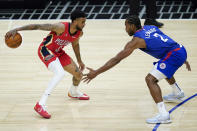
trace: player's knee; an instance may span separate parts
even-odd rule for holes
[[[60,71],[56,72],[56,75],[61,78],[63,78],[65,74],[65,73],[64,69],[63,71]]]
[[[56,60],[50,63],[48,67],[50,71],[52,71],[55,75],[56,76],[59,78],[60,78],[64,77],[65,73],[65,72],[58,58]]]
[[[147,83],[157,83],[158,81],[156,78],[149,74],[145,77],[146,84]]]
[[[166,79],[170,85],[174,84],[176,82],[174,78],[174,77],[170,78],[171,79],[166,78]]]
[[[151,82],[150,81],[150,79],[148,75],[145,77],[146,84],[147,83]]]

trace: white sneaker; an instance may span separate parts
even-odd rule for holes
[[[178,95],[176,95],[173,93],[171,93],[163,97],[164,101],[167,102],[172,102],[179,103],[183,101],[187,98],[184,94],[184,92],[179,93]]]
[[[170,115],[169,112],[165,115],[163,115],[159,114],[152,118],[147,119],[146,122],[149,124],[153,124],[160,123],[165,124],[170,123],[173,121],[170,119]]]
[[[70,89],[69,91],[70,95],[72,95],[74,97],[78,97],[83,96],[83,93],[78,90],[74,90]]]
[[[89,100],[89,96],[87,94],[83,93],[78,90],[72,90],[70,89],[68,93],[68,96],[72,98],[76,98],[80,100]]]

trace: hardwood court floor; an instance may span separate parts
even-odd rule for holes
[[[150,125],[145,123],[145,119],[151,117],[157,113],[157,108],[150,95],[144,79],[147,74],[153,67],[152,62],[157,60],[138,50],[112,69],[100,75],[87,85],[81,82],[81,90],[90,96],[90,101],[85,101],[73,100],[67,97],[67,92],[72,80],[71,75],[67,73],[64,79],[54,90],[48,100],[48,111],[52,114],[52,118],[48,120],[42,118],[34,112],[33,107],[40,98],[53,74],[48,71],[37,55],[37,49],[42,40],[49,32],[43,31],[22,31],[23,41],[21,47],[14,49],[8,48],[4,43],[4,36],[7,30],[19,26],[31,23],[53,23],[58,21],[0,21],[0,76],[0,131],[151,131],[155,125]],[[131,38],[125,33],[124,20],[88,20],[84,31],[84,35],[81,39],[80,43],[81,49],[81,55],[84,62],[88,67],[97,68],[104,64],[106,61],[118,53]],[[179,43],[184,45],[188,52],[188,59],[191,64],[192,71],[188,73],[184,64],[175,75],[178,84],[185,92],[188,97],[197,93],[197,20],[188,21],[190,20],[160,20],[166,24],[161,30],[170,36]],[[159,126],[158,131],[197,131],[197,98],[194,98],[189,101],[175,110],[171,115],[173,122],[172,124],[163,124]],[[165,80],[159,82],[164,95],[171,92],[171,88]],[[72,58],[76,61],[71,45],[64,48]],[[172,109],[177,104],[165,104],[168,110]]]

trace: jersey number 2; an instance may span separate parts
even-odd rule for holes
[[[167,42],[168,39],[167,38],[165,39],[160,35],[158,33],[154,33],[154,35],[152,36],[159,37],[160,37],[162,41]]]

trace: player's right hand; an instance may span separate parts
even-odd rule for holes
[[[5,36],[5,39],[7,39],[11,37],[12,36],[13,38],[16,34],[17,32],[18,31],[14,29],[9,31],[8,31]]]
[[[82,79],[84,83],[87,82],[87,84],[98,75],[96,71],[91,68],[87,67],[86,67],[89,71],[89,73],[87,74],[82,75],[84,76],[86,76]]]

